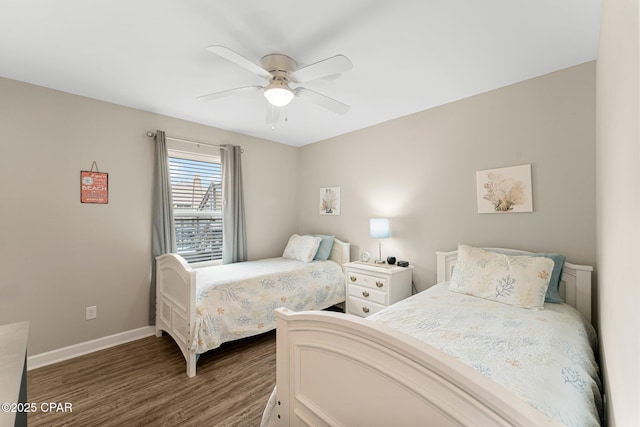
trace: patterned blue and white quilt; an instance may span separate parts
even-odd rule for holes
[[[281,257],[261,260],[197,269],[196,321],[191,349],[198,353],[219,347],[222,343],[262,333],[274,329],[276,324],[274,308],[285,307],[295,311],[324,309],[345,300],[345,289],[343,273],[340,265],[333,261],[315,261],[306,263]]]
[[[599,369],[595,360],[596,336],[593,327],[573,308],[566,304],[545,304],[543,310],[533,310],[520,308],[449,291],[447,283],[442,283],[382,310],[368,318],[403,332],[429,344],[458,359],[508,389],[551,418],[570,427],[600,426],[602,413],[601,388]]]

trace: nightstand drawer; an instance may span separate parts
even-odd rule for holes
[[[347,273],[347,279],[349,283],[367,287],[384,291],[386,291],[388,287],[388,278],[381,278],[377,277],[354,272],[349,270]]]
[[[386,300],[387,292],[381,291],[353,284],[348,287],[349,295],[368,301],[372,301],[381,304],[386,305]]]
[[[361,317],[366,317],[379,311],[385,308],[385,306],[374,302],[362,300],[361,298],[357,298],[353,296],[348,296],[348,310],[349,314],[357,315]]]

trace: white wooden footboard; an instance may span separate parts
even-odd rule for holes
[[[187,365],[187,374],[190,378],[196,375],[196,354],[188,348],[191,342],[195,318],[196,294],[196,272],[183,258],[176,254],[165,254],[156,258],[156,335],[161,337],[162,331],[166,331],[177,343],[185,358]]]
[[[294,312],[280,307],[277,311],[277,394],[273,421],[279,426],[350,426],[359,425],[382,426],[536,426],[555,426],[559,425],[505,389],[454,358],[424,343],[379,324],[354,316],[322,312]]]

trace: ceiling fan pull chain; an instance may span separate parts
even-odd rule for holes
[[[269,110],[270,116],[271,116],[269,121],[271,124],[271,130],[274,131],[275,131],[276,116],[276,107],[270,104],[269,105]]]

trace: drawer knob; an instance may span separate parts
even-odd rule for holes
[[[353,282],[355,282],[357,279],[357,277],[355,276],[350,276],[350,280]]]
[[[362,310],[365,313],[369,313],[370,309],[368,307],[364,306],[363,305]]]
[[[370,295],[368,291],[366,291],[366,290],[362,292],[362,295],[365,297],[369,297],[369,295]]]
[[[379,288],[383,287],[384,283],[380,281],[376,281],[376,286]]]

